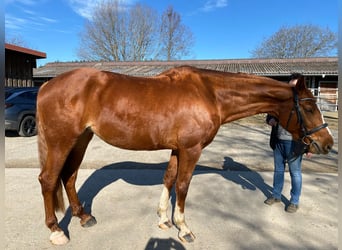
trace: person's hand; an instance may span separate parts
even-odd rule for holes
[[[294,87],[295,86],[296,86],[298,79],[292,79],[291,81],[290,79],[289,85]]]
[[[306,158],[310,159],[311,158],[313,154],[311,152],[307,152],[306,154]]]
[[[270,126],[276,126],[277,125],[277,121],[273,118],[271,118],[268,123]]]

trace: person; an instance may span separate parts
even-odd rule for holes
[[[264,201],[265,204],[270,205],[281,202],[281,196],[284,182],[286,163],[288,164],[291,180],[290,203],[285,210],[290,213],[293,213],[297,211],[299,207],[299,199],[301,194],[302,184],[302,178],[301,167],[303,154],[293,156],[294,144],[295,143],[292,139],[292,135],[278,123],[278,120],[274,117],[268,114],[266,118],[266,123],[272,126],[271,136],[270,140],[270,144],[273,150],[274,162],[273,191],[272,196],[268,198]],[[291,75],[289,83],[291,86],[295,86],[298,80],[301,75],[296,73]],[[307,156],[311,158],[311,154],[307,152]]]

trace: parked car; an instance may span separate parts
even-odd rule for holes
[[[36,104],[38,89],[37,87],[29,87],[25,88],[5,88],[5,130],[9,130],[16,131],[21,136],[27,137],[36,135],[37,131],[36,126],[36,117],[35,119],[36,111]]]

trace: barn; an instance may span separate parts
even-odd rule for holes
[[[300,73],[306,76],[307,85],[317,98],[320,106],[323,111],[337,111],[338,93],[338,57],[326,57],[322,58],[306,58],[284,59],[238,59],[216,60],[191,60],[169,61],[121,62],[63,62],[49,63],[42,67],[33,70],[34,84],[39,87],[44,82],[64,72],[81,67],[90,67],[113,72],[137,76],[152,76],[160,73],[170,68],[182,65],[189,65],[201,68],[217,70],[227,72],[242,72],[270,77],[282,81],[288,81],[290,74],[295,72]]]
[[[15,45],[11,44],[5,43],[5,80],[4,87],[34,87],[33,78],[33,68],[36,68],[37,66],[36,60],[46,58],[46,53],[30,49]]]

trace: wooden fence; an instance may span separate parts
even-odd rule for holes
[[[326,88],[321,87],[317,88],[310,88],[313,94],[317,99],[318,106],[320,107],[321,111],[338,111],[338,88]]]

